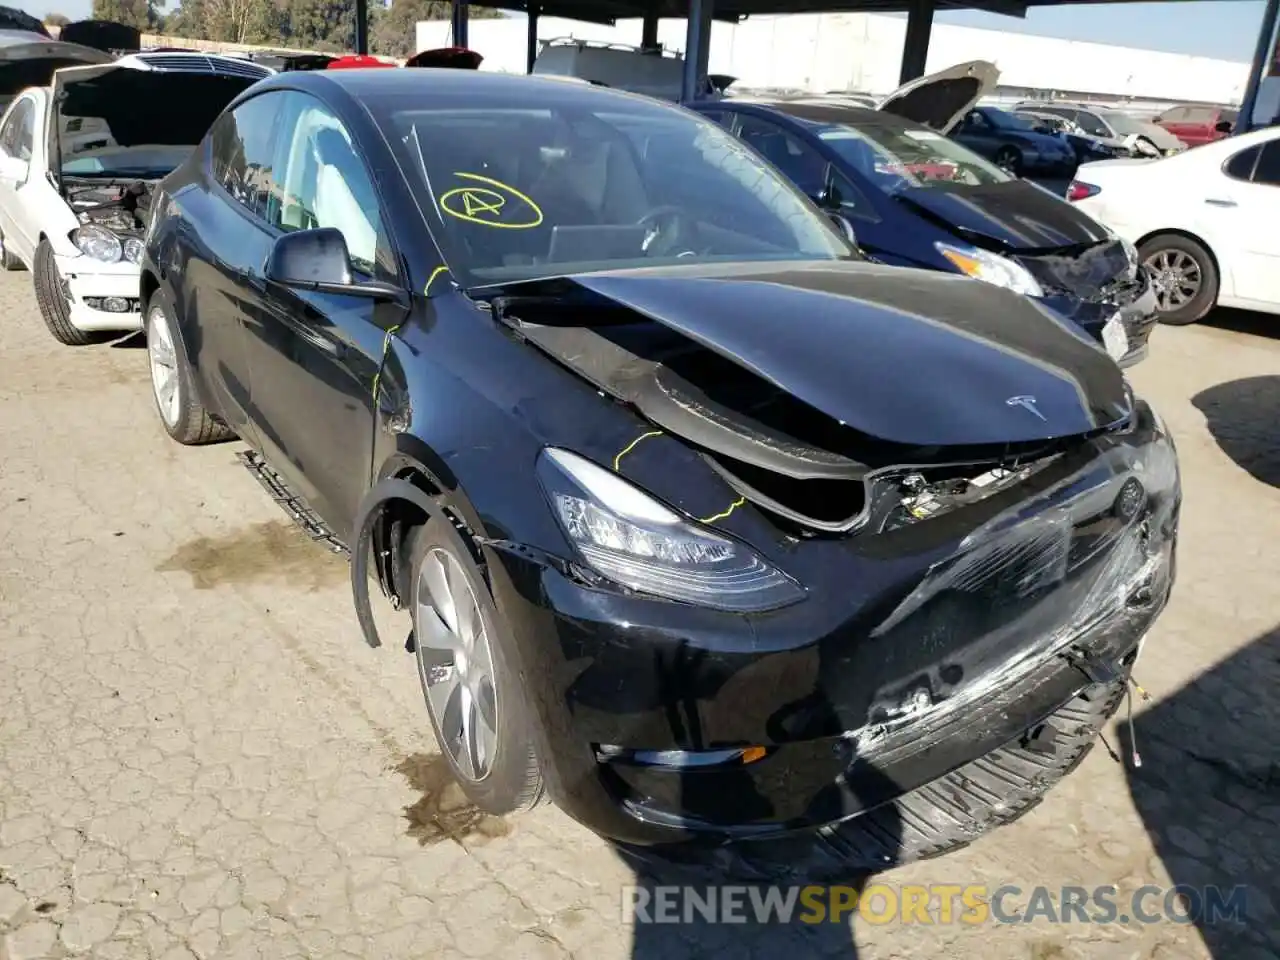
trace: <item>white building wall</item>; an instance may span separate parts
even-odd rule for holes
[[[1125,96],[1228,103],[1241,100],[1250,65],[1229,61],[942,24],[933,27],[927,70],[931,71],[976,58],[995,62],[1001,71],[1001,85]],[[818,91],[845,89],[884,94],[896,86],[907,20],[884,15],[851,13],[752,17],[739,24],[714,23],[711,36],[710,71],[736,76],[747,87],[793,87]],[[486,58],[481,69],[520,73],[525,72],[526,22],[522,15],[501,19],[471,21],[470,44]],[[545,17],[538,24],[539,40],[566,37],[633,44],[639,43],[641,28],[639,20],[623,20],[614,27]],[[450,44],[448,20],[417,23],[417,48],[421,50]],[[683,50],[686,30],[683,20],[661,20],[658,40],[670,49]]]

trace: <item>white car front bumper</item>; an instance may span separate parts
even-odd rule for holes
[[[142,318],[139,308],[140,266],[127,261],[105,263],[83,255],[66,256],[55,254],[54,260],[68,298],[71,324],[83,331],[132,331],[142,329]]]

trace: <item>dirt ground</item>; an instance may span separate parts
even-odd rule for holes
[[[1249,886],[1243,921],[1216,923],[879,923],[635,925],[623,908],[623,890],[636,876],[609,846],[549,806],[505,821],[482,817],[458,802],[434,750],[410,658],[394,644],[373,651],[362,644],[350,606],[346,564],[301,537],[235,459],[236,443],[188,451],[170,442],[158,427],[139,341],[69,350],[54,343],[37,316],[28,273],[0,275],[0,959],[77,955],[99,958],[477,957],[677,960],[701,956],[1072,960],[1258,960],[1280,954],[1280,588],[1280,319],[1227,314],[1204,326],[1156,331],[1151,356],[1131,377],[1168,420],[1179,444],[1186,490],[1174,601],[1150,637],[1136,675],[1154,699],[1134,706],[1141,770],[1097,750],[1031,814],[956,854],[882,875],[887,884],[1119,886],[1121,899],[1142,885]],[[1114,724],[1106,738],[1120,752],[1129,747],[1128,730]]]

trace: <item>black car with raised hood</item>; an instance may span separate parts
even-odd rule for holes
[[[777,99],[735,98],[691,104],[694,109],[720,122],[781,170],[819,205],[848,221],[865,253],[883,263],[960,273],[1029,295],[1086,330],[1124,367],[1143,360],[1156,319],[1156,295],[1132,245],[1042,186],[1014,175],[946,135],[995,84],[998,73],[993,65],[975,60],[910,82],[870,109],[824,97]],[[1067,160],[1072,148],[1048,137]]]
[[[1180,491],[1176,452],[1162,423],[1095,343],[1036,299],[954,275],[869,264],[794,186],[718,125],[671,104],[593,86],[461,70],[290,72],[262,81],[231,105],[190,160],[161,184],[142,268],[148,351],[163,429],[183,444],[240,436],[243,461],[313,535],[350,556],[357,617],[367,642],[380,645],[369,600],[372,582],[412,617],[409,641],[442,753],[472,803],[495,814],[531,805],[546,791],[574,818],[620,843],[703,851],[707,842],[833,874],[940,852],[1024,811],[1080,758],[1118,702],[1140,643],[1171,591]]]

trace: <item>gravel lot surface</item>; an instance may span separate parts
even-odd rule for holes
[[[1280,427],[1280,319],[1225,314],[1209,325],[1156,331],[1151,358],[1132,373],[1136,386],[1160,408],[1178,439],[1186,488],[1177,589],[1136,670],[1154,700],[1133,707],[1142,768],[1135,770],[1098,749],[1030,815],[951,856],[881,876],[889,884],[1119,885],[1120,899],[1144,884],[1249,885],[1244,923],[993,924],[635,925],[623,909],[623,889],[637,877],[609,846],[549,806],[505,821],[478,816],[450,789],[426,722],[411,658],[392,643],[377,652],[363,646],[350,607],[346,565],[303,538],[235,460],[236,443],[188,451],[167,440],[157,423],[140,342],[73,349],[57,346],[38,319],[28,273],[0,275],[0,959],[79,955],[100,958],[474,957],[678,960],[684,956],[1101,960],[1260,960],[1280,954]],[[1118,723],[1107,738],[1122,753],[1129,737]]]

